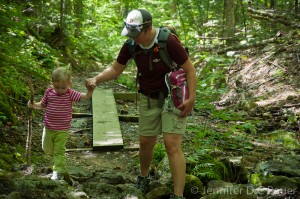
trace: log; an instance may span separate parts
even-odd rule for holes
[[[223,54],[229,51],[245,50],[248,49],[255,47],[257,47],[264,46],[270,43],[276,42],[277,38],[270,38],[272,39],[267,39],[257,43],[245,45],[246,44],[235,46],[229,47],[221,50],[216,52],[218,53],[216,54]]]
[[[300,107],[300,106],[299,102],[298,104],[288,104],[282,106],[285,108],[298,107]]]
[[[257,10],[250,7],[248,7],[247,10],[250,14],[250,16],[256,19],[268,20],[269,21],[273,23],[279,23],[284,25],[287,26],[295,28],[300,28],[300,23],[297,22],[290,19],[283,15],[277,14],[273,12],[269,11],[261,10]]]

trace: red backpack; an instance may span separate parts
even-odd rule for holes
[[[171,72],[166,74],[165,77],[165,82],[168,88],[169,94],[168,93],[167,104],[167,108],[170,108],[169,101],[171,99],[173,99],[174,103],[174,105],[176,108],[186,100],[189,96],[188,89],[186,81],[186,75],[183,69],[180,69],[176,71],[171,71]]]
[[[168,95],[166,103],[166,107],[167,109],[171,109],[171,107],[169,103],[170,99],[173,99],[174,103],[174,105],[176,108],[186,100],[189,96],[187,84],[186,79],[186,75],[183,69],[180,68],[169,56],[167,50],[166,43],[171,32],[172,33],[174,34],[178,37],[176,33],[175,29],[172,29],[164,27],[160,29],[160,33],[158,37],[158,43],[160,55],[164,62],[171,68],[171,72],[167,73],[165,76],[165,82],[168,88]],[[186,48],[185,48],[187,53],[188,53],[188,49]]]

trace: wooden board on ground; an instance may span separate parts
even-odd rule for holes
[[[129,100],[134,101],[139,100],[139,95],[141,95],[135,92],[116,92],[115,91],[114,96],[117,101],[118,99],[123,100]]]
[[[124,145],[121,132],[120,125],[118,118],[117,108],[115,102],[114,95],[112,89],[105,89],[97,87],[94,91],[92,99],[93,123],[93,149],[96,150],[122,149]]]
[[[137,116],[133,116],[123,115],[119,115],[119,121],[130,122],[138,122],[139,121],[139,117]]]
[[[92,117],[92,114],[88,113],[72,113],[72,118],[79,118]]]

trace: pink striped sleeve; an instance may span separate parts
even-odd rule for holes
[[[75,102],[79,102],[81,97],[81,93],[75,90],[71,89],[70,90],[70,99]]]

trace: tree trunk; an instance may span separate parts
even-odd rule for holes
[[[275,10],[276,2],[276,0],[271,0],[270,3],[270,9]]]
[[[244,7],[243,0],[240,0],[241,10],[242,10],[243,20],[244,34],[245,38],[247,35],[247,26],[246,19],[245,8]]]
[[[82,0],[74,0],[74,7],[75,23],[75,28],[74,35],[75,37],[79,37],[81,34],[81,28],[82,24],[81,21],[83,10],[83,4]]]
[[[226,44],[228,45],[232,45],[234,40],[233,37],[234,37],[235,29],[235,23],[234,6],[234,0],[224,0],[224,12],[225,24],[224,29],[225,27],[225,37],[228,37],[227,41],[226,39]]]
[[[197,19],[197,25],[198,23],[197,29],[197,33],[199,36],[203,34],[203,30],[204,12],[203,12],[201,7],[201,3],[204,3],[200,1],[197,1],[197,5],[196,6],[198,10],[199,16],[198,14],[196,21]]]
[[[60,3],[60,27],[62,31],[64,30],[63,27],[63,23],[64,9],[64,0],[61,0]]]
[[[71,16],[72,14],[72,5],[71,0],[65,0],[64,7],[64,13],[67,15]]]
[[[298,14],[299,10],[299,0],[295,0],[295,14]]]

